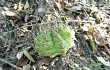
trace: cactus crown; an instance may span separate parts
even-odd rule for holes
[[[38,53],[39,55],[44,56],[48,56],[52,58],[58,55],[60,55],[66,53],[69,49],[70,48],[72,47],[70,45],[71,35],[69,31],[69,27],[65,25],[60,25],[62,24],[58,25],[58,26],[53,28],[53,29],[46,31],[48,30],[45,30],[38,32],[37,36],[36,36],[34,41],[35,43],[35,49]]]

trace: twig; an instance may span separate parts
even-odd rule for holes
[[[70,20],[66,21],[57,21],[58,23],[67,22],[75,22],[88,23],[95,23],[95,21],[90,21],[82,20],[84,21],[79,20],[81,21],[77,20]],[[43,23],[44,22],[40,23],[39,23],[28,25],[26,26],[33,26],[37,25],[40,26],[47,23],[55,23],[53,22],[49,22]],[[5,34],[10,33],[16,30],[22,30],[22,27],[19,28],[15,27],[18,28],[7,32],[2,32],[2,35],[4,33]],[[31,23],[33,22],[29,22],[27,23]]]
[[[90,21],[86,20],[88,21],[84,20],[69,20],[67,21],[76,22],[83,22],[94,23],[96,21]]]
[[[0,57],[0,61],[5,63],[13,67],[14,68],[16,68],[18,70],[22,70],[22,68],[18,67],[10,62],[5,60],[1,58]]]

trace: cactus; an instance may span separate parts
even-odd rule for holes
[[[69,32],[67,27],[65,26],[59,27],[61,26],[57,27],[56,29],[52,29],[52,30],[47,32],[47,33],[44,31],[39,32],[35,38],[34,43],[35,41],[35,49],[38,53],[39,55],[44,56],[48,56],[52,58],[58,55],[60,55],[66,53],[69,49],[70,47],[71,49],[70,42],[71,36]]]

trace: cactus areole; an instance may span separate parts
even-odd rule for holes
[[[58,55],[61,55],[65,53],[72,47],[71,44],[71,39],[70,28],[67,26],[62,25],[64,26],[59,26],[55,28],[45,32],[46,31],[42,31],[38,32],[37,36],[36,36],[34,41],[35,43],[35,49],[38,53],[40,56],[48,56],[52,58]]]

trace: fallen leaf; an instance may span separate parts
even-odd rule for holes
[[[81,49],[79,48],[77,48],[78,53],[81,53]]]
[[[101,37],[100,40],[100,45],[103,46],[105,45],[105,41],[103,37]]]
[[[17,13],[10,11],[2,11],[2,14],[6,16],[13,17],[20,19],[20,18],[17,14]]]
[[[18,19],[13,22],[18,25],[23,25],[24,24],[22,20],[20,19]]]
[[[25,35],[26,34],[22,31],[18,31],[17,33],[19,37],[20,36],[21,37]]]
[[[102,57],[97,57],[98,60],[106,66],[110,66],[110,62],[105,61]]]
[[[59,3],[61,4],[61,8],[64,9],[65,8],[65,4],[64,0],[63,0]]]
[[[33,58],[29,52],[25,49],[23,51],[24,54],[30,61],[35,62],[34,58]]]
[[[29,60],[28,59],[24,57],[23,59],[22,57],[22,59],[18,61],[18,65],[22,67],[23,66],[27,64]]]
[[[97,48],[95,44],[91,39],[90,37],[88,40],[88,44],[90,47],[93,53],[96,53],[97,52]]]

